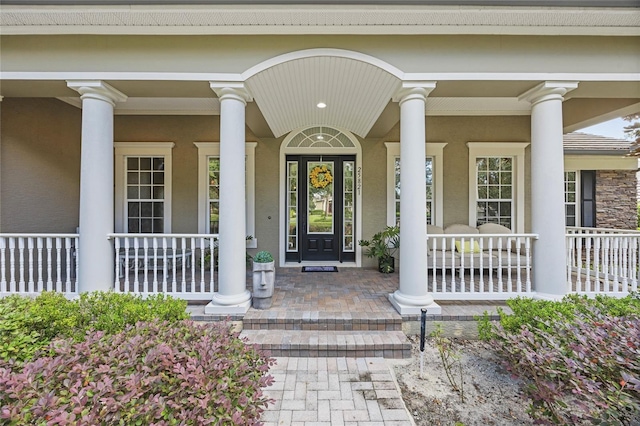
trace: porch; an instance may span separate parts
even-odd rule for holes
[[[545,267],[533,263],[537,238],[536,234],[478,235],[427,235],[430,246],[425,290],[439,303],[443,301],[502,301],[519,296],[539,297],[533,279],[536,269]],[[96,264],[107,262],[114,278],[112,286],[113,291],[143,294],[165,293],[188,301],[210,301],[214,293],[219,291],[217,267],[219,243],[217,234],[109,234],[113,249],[111,259],[95,259]],[[328,312],[351,313],[394,312],[387,296],[399,288],[399,274],[381,274],[374,269],[339,267],[339,273],[303,273],[297,268],[278,268],[272,312],[312,312],[311,306],[317,306],[318,315]],[[640,232],[590,228],[566,228],[566,282],[556,283],[558,295],[570,293],[622,296],[638,290],[638,270],[640,266]],[[0,234],[0,297],[12,294],[34,295],[44,291],[58,291],[74,298],[82,287],[77,278],[79,234]],[[478,247],[478,253],[459,253],[455,242],[462,246]],[[251,290],[251,277],[248,272],[245,288]]]

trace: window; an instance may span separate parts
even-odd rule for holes
[[[516,232],[520,233],[524,232],[524,178],[525,150],[529,143],[491,142],[468,142],[469,153],[469,224],[474,227],[484,223],[497,223],[507,227]]]
[[[425,161],[426,183],[426,214],[427,224],[433,224],[433,216],[432,212],[433,208],[433,157],[426,157]],[[395,225],[399,226],[400,222],[400,158],[395,156],[394,165],[394,171],[395,175],[394,182],[394,202],[395,210],[394,214],[395,220]]]
[[[476,203],[476,226],[486,223],[496,223],[512,229],[513,220],[512,213],[514,211],[513,170],[513,157],[476,157],[476,186],[477,190]]]
[[[220,200],[219,196],[220,182],[220,145],[216,142],[197,142],[199,162],[198,228],[200,233],[219,233],[219,214]],[[247,241],[247,247],[254,248],[258,246],[255,236],[255,148],[258,143],[252,142],[245,143],[246,199],[246,234],[254,238]]]
[[[577,171],[564,171],[565,210],[566,226],[578,226],[577,213]]]
[[[426,144],[425,172],[426,176],[425,188],[426,194],[426,216],[427,224],[442,224],[442,152],[447,143],[430,143]],[[400,221],[400,143],[386,143],[387,151],[388,186],[387,191],[388,206],[387,211],[387,225],[392,226],[399,225]]]
[[[120,142],[115,144],[115,180],[116,194],[115,205],[116,209],[115,222],[117,232],[140,233],[171,233],[171,153],[174,143],[150,143]]]

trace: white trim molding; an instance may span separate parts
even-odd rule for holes
[[[172,150],[176,144],[172,142],[114,142],[115,167],[115,232],[122,233],[128,232],[126,227],[125,220],[128,216],[126,209],[126,193],[125,189],[126,185],[126,158],[130,156],[161,156],[165,158],[164,169],[164,233],[171,233],[172,223]]]
[[[434,191],[433,198],[434,208],[432,212],[432,224],[439,226],[443,226],[444,215],[443,210],[443,151],[447,143],[437,142],[426,142],[425,146],[426,152],[426,157],[433,157],[433,169]],[[387,197],[387,226],[395,226],[396,222],[395,217],[396,212],[395,207],[394,184],[395,186],[395,159],[400,157],[400,142],[385,142],[387,153],[387,177],[386,181]]]
[[[512,217],[515,222],[512,227],[513,233],[524,233],[525,213],[525,150],[531,144],[528,142],[468,142],[467,145],[469,152],[469,226],[475,227],[477,220],[477,212],[476,208],[477,198],[477,180],[475,170],[477,157],[490,156],[504,157],[509,156],[514,157],[514,165],[515,169],[513,187],[514,192],[513,196],[515,213],[512,211]]]
[[[208,161],[209,157],[220,157],[220,142],[193,142],[198,149],[198,233],[207,235],[209,226],[207,211],[208,195]],[[246,231],[248,236],[254,237],[247,241],[247,248],[257,248],[258,244],[255,230],[255,149],[258,142],[245,142],[246,170]]]

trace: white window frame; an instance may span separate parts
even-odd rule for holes
[[[426,142],[425,147],[426,152],[425,155],[432,158],[433,174],[432,217],[432,224],[442,227],[444,218],[443,213],[443,151],[447,143],[435,142]],[[385,145],[387,149],[387,226],[396,226],[395,191],[395,162],[396,158],[400,158],[400,142],[386,142]]]
[[[208,233],[209,222],[208,207],[208,193],[209,187],[208,183],[209,157],[220,157],[220,142],[193,142],[198,149],[198,233],[203,234]],[[245,142],[246,185],[245,191],[246,205],[246,235],[254,237],[250,240],[247,240],[247,248],[257,248],[257,238],[255,232],[255,154],[256,142]]]
[[[529,144],[528,142],[468,142],[467,145],[469,153],[469,226],[476,227],[477,221],[477,196],[478,192],[476,170],[476,162],[478,157],[513,157],[512,195],[514,204],[512,210],[512,231],[515,233],[524,233],[525,213],[525,151]]]
[[[126,157],[144,157],[148,156],[159,157],[164,157],[165,161],[164,165],[165,181],[164,186],[165,190],[164,205],[164,234],[171,233],[172,214],[172,150],[176,144],[172,142],[114,142],[115,168],[115,231],[119,233],[124,233],[128,232],[127,221],[128,216],[126,198]]]

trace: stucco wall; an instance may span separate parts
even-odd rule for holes
[[[5,98],[2,102],[2,109],[0,131],[1,166],[0,177],[2,220],[0,228],[4,233],[22,232],[27,233],[50,233],[75,232],[78,225],[81,117],[80,110],[55,99],[31,98]]]
[[[635,170],[596,170],[596,227],[632,230],[637,229],[637,204],[636,193],[637,183]]]
[[[276,259],[279,255],[279,234],[282,227],[279,218],[279,190],[280,186],[279,179],[279,160],[281,139],[266,139],[260,140],[256,148],[256,179],[255,186],[256,194],[255,198],[256,206],[255,214],[256,230],[255,236],[258,240],[258,249],[250,250],[253,255],[258,250],[269,250]]]

